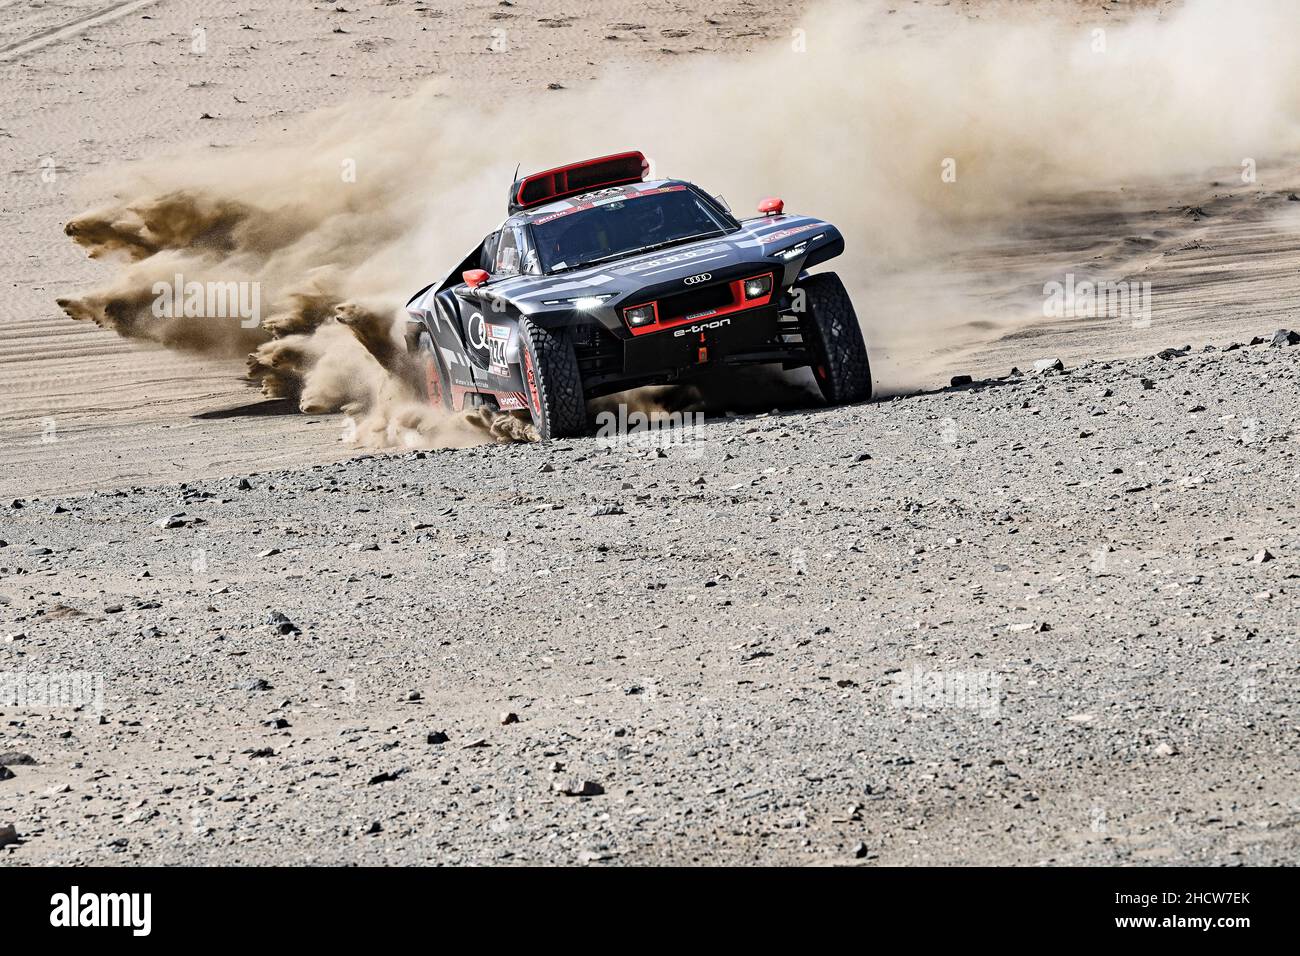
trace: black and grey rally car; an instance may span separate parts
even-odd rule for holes
[[[781,199],[763,200],[757,217],[738,222],[723,202],[684,180],[647,180],[648,163],[634,150],[519,178],[511,187],[507,220],[479,244],[444,279],[418,292],[408,303],[407,347],[422,364],[429,402],[451,410],[481,405],[529,412],[543,440],[588,431],[587,399],[639,386],[684,381],[722,366],[777,363],[788,369],[809,366],[828,404],[868,400],[873,387],[866,348],[848,293],[835,273],[809,274],[806,270],[843,252],[841,232],[823,220],[786,214]]]

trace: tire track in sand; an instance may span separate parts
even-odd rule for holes
[[[91,27],[106,23],[158,2],[158,0],[122,0],[122,1],[82,15],[60,25],[44,30],[20,40],[0,47],[0,62],[11,62],[29,53],[77,35]],[[7,5],[0,0],[0,7]]]

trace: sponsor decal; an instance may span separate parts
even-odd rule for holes
[[[612,202],[634,199],[658,194],[686,190],[684,184],[647,189],[638,189],[634,186],[614,187],[591,194],[596,198],[573,204],[568,208],[541,216],[533,217],[529,221],[534,224],[544,224],[566,216]]]
[[[482,313],[475,312],[471,316],[467,324],[468,337],[470,346],[477,350],[483,350],[487,348],[486,335],[486,324]]]
[[[668,255],[661,256],[655,259],[639,264],[634,271],[643,272],[661,266],[682,262],[723,251],[724,247],[711,246],[704,249],[688,250]]]
[[[823,223],[812,223],[801,226],[789,228],[770,234],[764,236],[758,237],[758,241],[762,244],[766,245],[789,237],[821,227]]]
[[[506,352],[510,337],[510,327],[501,325],[487,324],[487,345],[489,353],[489,373],[505,377],[509,375],[509,368],[506,356]]]

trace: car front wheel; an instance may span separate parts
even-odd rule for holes
[[[577,360],[572,343],[564,330],[547,330],[522,318],[519,322],[520,361],[529,409],[535,426],[542,440],[580,435],[587,430],[586,407]]]
[[[849,296],[838,276],[832,272],[812,276],[800,284],[805,299],[802,320],[803,334],[811,355],[814,376],[827,403],[837,405],[869,400],[872,394],[872,378],[865,342]]]

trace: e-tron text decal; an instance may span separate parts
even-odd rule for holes
[[[680,337],[690,334],[702,333],[707,330],[715,329],[730,325],[732,321],[730,318],[722,318],[711,322],[696,324],[680,329],[674,330],[673,337]]]

